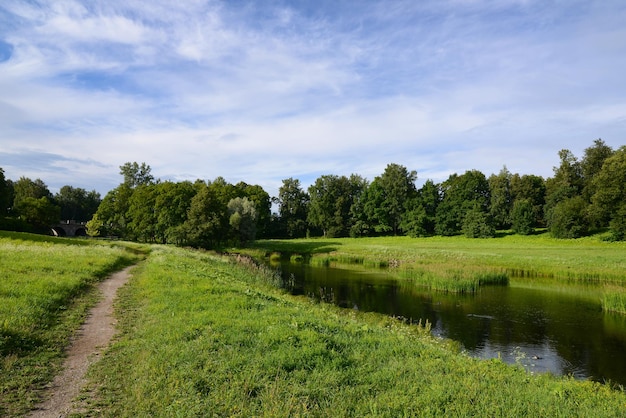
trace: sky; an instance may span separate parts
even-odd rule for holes
[[[296,178],[305,189],[320,176],[358,174],[371,181],[392,162],[418,172],[418,185],[428,179],[441,183],[451,174],[476,169],[488,176],[506,167],[512,173],[551,176],[559,162],[558,151],[567,148],[580,158],[598,137],[615,149],[626,144],[626,0],[304,0],[300,1],[126,0],[3,0],[0,6],[0,165],[8,179],[41,178],[54,194],[63,184],[98,191],[103,196],[123,181],[118,168],[126,162],[147,163],[156,179],[175,181],[224,178],[230,183],[258,184],[275,197],[283,179]]]

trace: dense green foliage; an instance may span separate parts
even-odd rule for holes
[[[120,246],[107,244],[24,234],[0,232],[0,416],[23,413],[32,407],[37,400],[41,390],[57,371],[65,348],[73,332],[84,319],[88,307],[94,300],[93,288],[95,283],[110,273],[136,260],[137,256]]]
[[[337,308],[284,294],[266,284],[273,276],[250,265],[237,265],[212,255],[180,249],[160,247],[155,249],[146,263],[122,290],[119,315],[122,335],[92,371],[90,389],[83,394],[81,406],[91,415],[118,417],[143,416],[322,416],[345,417],[380,416],[621,416],[626,396],[606,385],[547,375],[530,375],[520,367],[508,366],[497,360],[481,361],[460,353],[451,342],[431,337],[427,328],[405,324],[392,318]]]
[[[234,185],[219,177],[212,181],[162,182],[152,176],[150,165],[127,162],[119,168],[124,181],[100,200],[96,193],[65,186],[53,197],[42,181],[23,178],[14,183],[0,175],[1,202],[6,202],[5,216],[0,216],[0,228],[45,231],[59,216],[91,220],[87,231],[93,236],[114,236],[129,240],[212,248],[249,241],[255,238],[300,238],[309,236],[346,237],[405,235],[416,237],[437,235],[450,236],[463,234],[475,238],[494,237],[497,230],[509,230],[524,235],[532,234],[536,228],[546,228],[556,238],[577,238],[605,230],[612,231],[607,239],[624,240],[626,233],[626,146],[615,151],[598,138],[580,160],[568,149],[558,152],[560,162],[551,178],[510,173],[506,167],[489,177],[477,170],[469,170],[462,174],[453,173],[439,185],[427,179],[419,190],[416,186],[417,173],[397,164],[388,164],[383,173],[370,183],[359,175],[341,176],[325,173],[305,190],[297,178],[284,179],[276,197],[272,198],[259,186],[241,182]],[[239,211],[232,212],[228,205],[234,199],[245,199],[254,204],[254,225]],[[277,204],[277,213],[271,214],[271,203]]]
[[[81,188],[77,188],[67,185],[62,187],[56,195],[52,194],[44,182],[40,179],[32,180],[23,176],[15,182],[4,178],[4,171],[0,167],[0,229],[18,231],[42,233],[50,233],[51,226],[58,223],[62,219],[83,222],[90,220],[100,204],[100,195],[94,191],[88,192]]]

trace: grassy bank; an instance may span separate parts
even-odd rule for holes
[[[542,375],[534,376],[498,361],[479,361],[457,352],[453,344],[431,337],[427,328],[408,325],[384,316],[344,310],[287,295],[269,285],[274,279],[268,272],[232,263],[218,256],[175,248],[157,247],[123,290],[117,307],[122,335],[91,372],[91,383],[81,402],[85,413],[92,416],[331,416],[336,417],[395,416],[621,416],[626,406],[626,394],[600,384]]]
[[[546,234],[531,236],[504,235],[498,238],[486,239],[471,239],[460,236],[420,238],[398,237],[282,240],[259,240],[245,251],[255,256],[263,256],[270,253],[303,254],[312,264],[347,263],[361,263],[365,265],[390,267],[401,276],[415,281],[417,285],[448,291],[470,291],[482,283],[504,283],[507,277],[552,278],[568,282],[597,283],[604,286],[622,288],[626,283],[626,242],[605,242],[596,237],[573,240],[555,240]]]
[[[110,273],[130,264],[138,257],[125,248],[107,243],[73,239],[65,239],[0,231],[0,416],[10,416],[29,410],[38,399],[39,392],[57,371],[70,337],[83,321],[88,308],[96,299],[93,285]]]

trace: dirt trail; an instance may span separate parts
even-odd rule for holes
[[[115,332],[115,319],[113,315],[113,303],[118,289],[126,283],[129,278],[132,266],[113,274],[98,286],[103,295],[102,299],[90,312],[88,317],[79,330],[68,352],[60,374],[54,379],[45,397],[46,401],[36,407],[28,417],[65,417],[71,412],[73,399],[78,395],[86,382],[85,375],[89,365],[97,360],[102,351],[109,343]]]

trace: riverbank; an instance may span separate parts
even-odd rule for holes
[[[129,283],[119,291],[116,312],[120,334],[88,374],[89,383],[76,402],[86,416],[122,417],[137,416],[465,416],[620,416],[626,406],[626,394],[605,384],[555,377],[548,374],[531,375],[520,367],[508,366],[498,360],[480,361],[460,353],[455,342],[431,337],[428,324],[421,326],[410,325],[386,316],[341,309],[305,298],[291,296],[276,288],[277,280],[272,271],[206,252],[162,246],[152,246],[146,260],[135,270]],[[37,247],[37,258],[50,260],[40,269],[57,278],[67,274],[55,253],[60,252],[73,259],[72,247],[62,241],[40,244],[13,241],[16,251],[10,258],[18,260],[21,247]],[[20,415],[5,405],[18,402],[3,390],[3,416]],[[3,373],[16,365],[17,356],[3,355]],[[19,395],[26,398],[36,395],[32,384]],[[23,278],[29,278],[31,269],[16,269]],[[43,293],[37,304],[46,305]],[[97,277],[95,273],[85,271],[86,277]]]
[[[145,264],[136,271],[128,286],[122,289],[119,315],[122,335],[92,372],[92,387],[84,402],[99,416],[208,416],[448,416],[620,416],[626,403],[626,395],[603,384],[544,375],[530,375],[519,367],[508,366],[498,360],[480,361],[460,353],[453,342],[432,337],[427,326],[411,326],[392,318],[342,309],[285,294],[272,285],[275,279],[272,272],[252,265],[235,264],[223,257],[175,248],[160,247],[154,250]]]
[[[604,242],[599,236],[573,240],[553,239],[547,233],[528,236],[502,234],[499,238],[481,239],[472,239],[461,236],[420,238],[398,237],[277,240],[260,240],[251,244],[249,248],[238,250],[256,257],[267,257],[274,253],[288,257],[298,253],[308,262],[313,264],[344,263],[360,264],[370,267],[385,267],[393,270],[398,276],[414,281],[416,285],[442,291],[471,292],[482,284],[504,284],[504,277],[552,278],[567,283],[590,283],[603,289],[603,309],[626,314],[626,256],[626,242]]]

